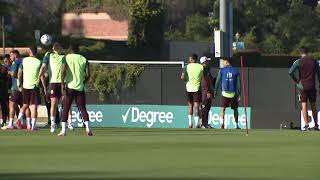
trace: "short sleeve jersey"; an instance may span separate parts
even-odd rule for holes
[[[12,66],[11,71],[13,74],[17,74],[18,72],[18,70],[22,61],[20,58],[18,58],[13,62]],[[18,90],[18,84],[17,77],[16,79],[13,75],[11,78],[12,82],[11,90],[13,91]]]

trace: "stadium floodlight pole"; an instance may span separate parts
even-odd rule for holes
[[[94,60],[89,60],[90,63],[108,64],[135,64],[152,65],[181,65],[181,66],[183,69],[185,65],[184,61],[110,61]]]
[[[240,58],[241,68],[241,78],[242,90],[244,102],[245,119],[246,121],[246,136],[250,135],[249,134],[248,131],[248,125],[247,110],[247,98],[246,93],[244,74],[244,68],[243,57],[241,54]]]

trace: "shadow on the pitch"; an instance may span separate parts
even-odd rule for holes
[[[105,172],[106,173],[94,172],[61,172],[49,173],[43,172],[45,173],[0,173],[1,180],[74,180],[72,179],[81,180],[135,180],[187,180],[191,180],[195,179],[200,180],[252,180],[254,179],[242,178],[237,178],[233,177],[228,178],[218,177],[202,177],[198,178],[194,177],[190,178],[190,177],[147,177],[138,177],[140,176],[132,177],[122,177],[118,174]],[[256,180],[270,180],[268,179],[261,179],[253,178]]]

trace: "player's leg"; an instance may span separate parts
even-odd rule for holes
[[[1,106],[2,112],[1,110],[2,114],[0,117],[1,119],[1,127],[6,127],[6,121],[8,114],[8,108],[7,97],[5,97],[4,100],[1,100]]]
[[[72,121],[72,112],[70,111],[72,111],[71,107],[69,112],[68,119],[68,129],[73,130],[74,130],[74,123]]]
[[[26,111],[29,107],[29,104],[25,103],[24,103],[22,107],[20,109],[17,121],[16,122],[16,126],[18,129],[22,129],[24,125],[23,120],[24,117],[26,117]],[[28,121],[28,116],[27,119]]]
[[[238,111],[238,107],[233,109],[234,111],[234,117],[236,124],[236,129],[241,129],[239,127],[238,118],[239,114]]]
[[[312,117],[314,120],[315,125],[314,129],[316,130],[320,130],[317,128],[319,128],[317,116],[316,107],[316,103],[314,102],[310,102],[310,106],[312,113]]]
[[[309,92],[308,97],[310,103],[310,107],[312,112],[312,117],[314,121],[315,126],[314,128],[315,130],[319,130],[318,123],[316,108],[316,99],[317,95],[315,94],[317,94],[316,90],[313,90]]]
[[[31,106],[30,104],[31,118],[31,127],[27,129],[29,129],[32,131],[35,130],[36,126],[37,116],[37,105],[32,104]]]
[[[93,135],[91,130],[90,129],[89,122],[89,118],[86,107],[86,101],[85,92],[83,91],[74,91],[75,93],[75,100],[78,107],[80,111],[86,127],[86,133],[88,136],[92,136]]]
[[[31,113],[30,106],[26,109],[25,114],[27,129],[30,130],[31,130]]]
[[[74,96],[73,92],[72,92],[68,89],[66,89],[65,95],[62,102],[63,106],[62,112],[61,123],[61,128],[62,128],[59,134],[57,135],[60,136],[65,136],[66,134],[66,124],[68,117],[68,113],[71,107],[71,106]]]
[[[72,121],[72,111],[71,113],[72,109],[70,106],[70,109],[67,122],[68,122],[68,129],[73,130],[74,130],[74,125]],[[65,96],[62,96],[62,102],[64,97]]]
[[[304,129],[307,130],[309,129],[308,116],[307,111],[308,111],[307,107],[307,103],[308,97],[307,92],[303,91],[300,92],[300,97],[301,107],[302,115],[305,125]]]
[[[221,102],[220,107],[221,105],[220,113],[220,117],[222,121],[221,124],[220,128],[223,129],[224,129],[225,119],[225,110],[227,106],[228,108],[229,104],[229,98],[227,98],[223,96],[221,96]]]
[[[50,132],[53,133],[55,131],[56,127],[56,119],[57,111],[59,100],[59,99],[55,97],[51,97],[50,99],[51,99],[50,116],[51,123],[51,128]]]
[[[239,100],[238,96],[234,96],[236,97],[232,98],[231,103],[231,107],[234,111],[234,117],[236,124],[236,129],[240,129],[239,127],[238,118],[239,114],[238,112]]]
[[[194,119],[196,128],[197,128],[201,127],[199,125],[199,118],[200,112],[199,114],[200,99],[200,95],[199,93],[195,93],[193,94],[194,98],[193,96],[194,104],[194,109],[195,115]]]
[[[305,130],[308,130],[309,126],[308,120],[307,109],[307,102],[301,102],[302,113],[305,124]]]
[[[23,89],[22,92],[22,97],[23,105],[21,109],[20,107],[20,110],[17,121],[16,122],[16,126],[18,129],[22,129],[24,125],[23,120],[23,119],[25,116],[26,111],[29,107],[31,98],[31,90],[29,89]]]
[[[49,93],[48,93],[44,96],[45,100],[45,104],[47,111],[47,117],[48,115],[47,122],[47,123],[50,127],[51,125],[51,118],[50,120],[51,116],[51,112],[50,114],[51,108],[51,104],[50,100],[51,102],[49,95]]]
[[[56,119],[57,113],[59,101],[61,96],[61,85],[58,83],[52,83],[51,82],[49,91],[50,93],[50,103],[51,101],[50,114],[51,126],[50,131],[51,133],[55,132],[56,126],[57,128]]]
[[[30,108],[31,112],[31,131],[36,130],[36,125],[38,114],[38,106],[41,102],[40,98],[40,94],[39,87],[38,89],[37,87],[33,89],[31,95],[31,100],[30,104],[31,104]]]
[[[193,126],[192,122],[193,112],[193,97],[192,93],[187,92],[187,96],[188,110],[188,114],[189,128],[192,128]]]
[[[9,129],[13,129],[14,127],[14,119],[16,108],[17,107],[16,103],[11,100],[9,102],[9,122],[7,128]],[[12,96],[11,97],[12,99]]]
[[[208,122],[208,118],[211,107],[212,100],[209,98],[204,106],[201,111],[202,121],[202,126],[203,128],[207,128],[209,127]]]

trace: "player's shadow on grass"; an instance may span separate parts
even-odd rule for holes
[[[143,177],[136,176],[134,177],[120,177],[122,176],[113,172],[112,173],[104,172],[105,173],[97,172],[85,172],[81,171],[83,172],[57,172],[49,173],[45,172],[41,173],[0,173],[1,180],[74,180],[72,179],[81,180],[195,180],[193,179],[200,180],[253,180],[253,179],[244,178],[228,177],[230,178],[216,177],[202,177],[198,178],[194,177],[153,177],[147,177],[143,175]],[[254,178],[254,180],[269,180],[271,179],[260,179]]]

